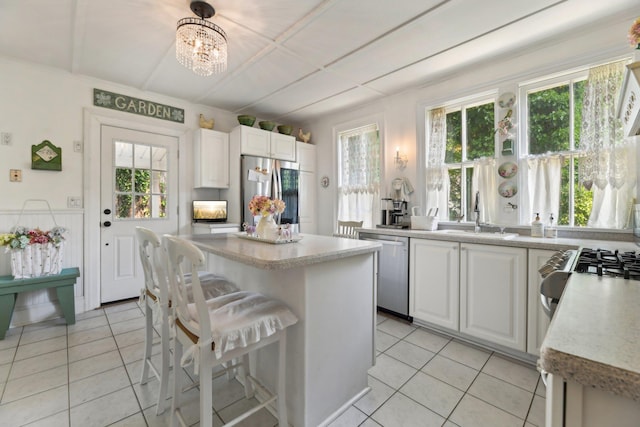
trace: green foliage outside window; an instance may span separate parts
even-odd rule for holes
[[[543,154],[549,152],[569,152],[579,146],[582,112],[582,105],[586,81],[572,82],[574,96],[572,101],[569,83],[562,85],[528,94],[528,112],[529,154]],[[592,192],[577,184],[577,165],[580,159],[576,156],[566,156],[562,169],[560,199],[560,211],[557,216],[559,225],[571,225],[570,217],[570,183],[573,183],[574,191],[573,203],[574,207],[573,226],[586,226],[592,207]],[[571,130],[571,110],[573,106],[574,126]]]

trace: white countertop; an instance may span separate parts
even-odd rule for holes
[[[239,238],[236,232],[222,235],[211,235],[207,234],[184,236],[180,236],[191,241],[202,250],[226,258],[267,270],[279,270],[299,267],[357,255],[372,253],[380,250],[381,245],[377,243],[352,239],[325,236],[301,234],[302,239],[294,243],[277,244],[248,240]]]
[[[640,281],[612,278],[583,274],[573,274],[568,282],[542,345],[539,366],[546,371],[573,381],[640,401]]]
[[[485,233],[477,234],[469,232],[463,234],[442,232],[442,230],[432,231],[405,229],[397,229],[377,228],[373,229],[361,228],[357,232],[416,238],[483,244],[551,250],[574,249],[581,247],[599,248],[603,249],[636,250],[640,249],[634,242],[622,240],[629,239],[630,235],[622,233],[610,233],[611,240],[602,238],[607,233],[593,233],[587,230],[581,233],[584,237],[578,237],[538,238],[527,235],[520,235],[511,239],[500,239],[495,236],[490,237],[487,235],[496,233]]]

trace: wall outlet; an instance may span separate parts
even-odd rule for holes
[[[11,145],[12,143],[12,134],[7,132],[4,132],[0,133],[0,144],[3,145]]]
[[[10,169],[10,182],[21,182],[22,180],[22,171],[18,169]]]
[[[78,196],[68,196],[67,200],[67,204],[68,208],[82,208],[82,197]]]
[[[82,141],[74,141],[73,144],[73,148],[74,152],[81,153],[83,152],[83,146]]]

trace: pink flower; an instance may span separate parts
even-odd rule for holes
[[[631,27],[628,34],[628,39],[631,46],[635,47],[640,44],[640,18],[639,18],[634,21],[634,22]]]

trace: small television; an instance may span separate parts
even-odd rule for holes
[[[228,202],[225,200],[194,200],[192,203],[192,218],[193,222],[227,222],[227,206]]]

